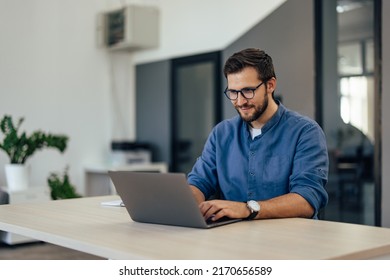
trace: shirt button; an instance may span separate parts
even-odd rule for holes
[[[255,175],[254,172],[250,172],[250,175],[253,176]]]

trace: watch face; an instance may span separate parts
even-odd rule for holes
[[[260,206],[256,201],[252,200],[247,202],[249,208],[253,210],[251,211],[255,211],[258,212],[260,210]]]

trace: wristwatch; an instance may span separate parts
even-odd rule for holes
[[[251,220],[255,218],[256,217],[260,210],[260,205],[257,201],[251,200],[249,201],[247,201],[247,206],[251,213],[250,214],[246,219],[247,220]]]

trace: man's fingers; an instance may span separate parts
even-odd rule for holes
[[[222,208],[219,208],[217,203],[214,202],[216,201],[207,201],[200,204],[200,209],[202,214],[206,220],[210,218],[214,215],[217,215],[221,209]]]

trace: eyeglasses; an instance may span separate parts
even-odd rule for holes
[[[224,93],[228,99],[233,100],[234,100],[238,99],[238,95],[240,92],[242,96],[246,99],[251,99],[254,97],[255,93],[255,92],[264,82],[263,80],[257,87],[253,88],[245,88],[241,90],[229,90],[227,87],[224,92]]]

